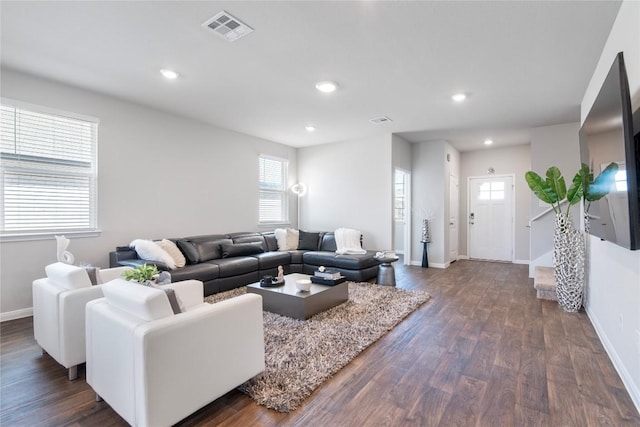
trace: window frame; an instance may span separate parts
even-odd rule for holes
[[[260,154],[258,158],[258,225],[265,225],[289,224],[289,212],[288,177],[289,160],[288,159],[266,154]],[[263,184],[266,182],[262,180],[261,172],[262,168],[262,161],[270,161],[281,162],[282,172],[280,179],[280,187],[276,189],[264,187]],[[267,220],[263,220],[262,205],[262,197],[263,193],[279,196],[281,204],[281,216],[279,219]]]
[[[84,172],[80,167],[76,172],[59,170],[64,166],[80,165],[84,162],[66,158],[54,158],[14,154],[9,153],[0,163],[0,212],[1,216],[0,229],[0,241],[46,240],[60,234],[76,237],[90,237],[99,236],[101,232],[98,225],[98,133],[99,119],[94,117],[1,97],[0,102],[2,106],[39,114],[86,122],[90,125],[89,165]],[[17,175],[22,174],[33,177],[40,175],[51,177],[76,179],[81,178],[87,178],[88,198],[88,213],[84,217],[88,223],[87,227],[60,228],[54,227],[42,229],[5,230],[5,178],[7,174]],[[23,164],[9,164],[17,159],[26,160]],[[34,167],[37,163],[38,167]]]

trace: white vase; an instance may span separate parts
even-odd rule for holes
[[[562,309],[567,312],[576,312],[582,307],[584,288],[584,275],[585,245],[584,234],[573,225],[571,218],[559,213],[556,217],[554,236],[554,249],[553,253],[554,263],[554,275],[556,286],[557,300]]]

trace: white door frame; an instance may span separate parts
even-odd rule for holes
[[[395,190],[395,172],[398,171],[402,172],[405,176],[405,200],[403,236],[403,265],[410,265],[411,259],[411,244],[412,240],[411,225],[412,210],[411,191],[411,172],[401,167],[394,167],[394,192]],[[394,220],[394,231],[395,229],[395,218]]]
[[[491,174],[467,177],[467,210],[466,214],[467,244],[467,257],[470,258],[470,235],[471,231],[470,229],[469,218],[471,211],[471,188],[470,181],[473,179],[487,179],[496,178],[511,177],[512,181],[511,215],[512,221],[512,230],[511,253],[511,262],[515,262],[515,195],[515,174]]]
[[[448,229],[449,241],[449,247],[448,262],[451,263],[459,259],[459,245],[460,223],[460,197],[459,190],[460,186],[459,183],[460,177],[450,172],[449,177],[449,218],[447,218],[447,222],[449,225]],[[452,253],[451,246],[451,189],[452,177],[455,178],[457,188],[456,192],[457,196],[456,203],[457,211],[455,217],[455,221],[457,221],[457,224],[455,224],[456,230],[455,253],[455,258],[451,258]]]

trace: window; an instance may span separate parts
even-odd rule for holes
[[[97,228],[97,188],[96,184],[97,120],[84,118],[65,113],[53,113],[42,108],[31,106],[23,108],[21,104],[3,99],[0,108],[0,211],[1,233],[3,237],[40,234],[83,232],[95,232]]]
[[[394,217],[395,221],[405,221],[405,174],[401,171],[397,170],[395,171],[394,190]]]
[[[259,183],[260,187],[259,196],[259,223],[284,223],[288,222],[288,201],[286,187],[288,162],[283,159],[261,155],[259,158]]]
[[[493,181],[489,182],[486,182],[480,185],[478,196],[478,200],[503,200],[505,196],[504,189],[504,182],[500,181]]]

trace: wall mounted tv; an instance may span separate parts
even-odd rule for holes
[[[640,128],[634,128],[629,89],[623,54],[621,51],[616,57],[591,109],[580,130],[580,150],[582,163],[589,165],[595,177],[611,162],[616,162],[619,167],[614,183],[611,187],[609,193],[598,201],[587,203],[590,220],[590,234],[632,250],[640,248],[640,133]],[[635,114],[640,117],[640,109]]]

